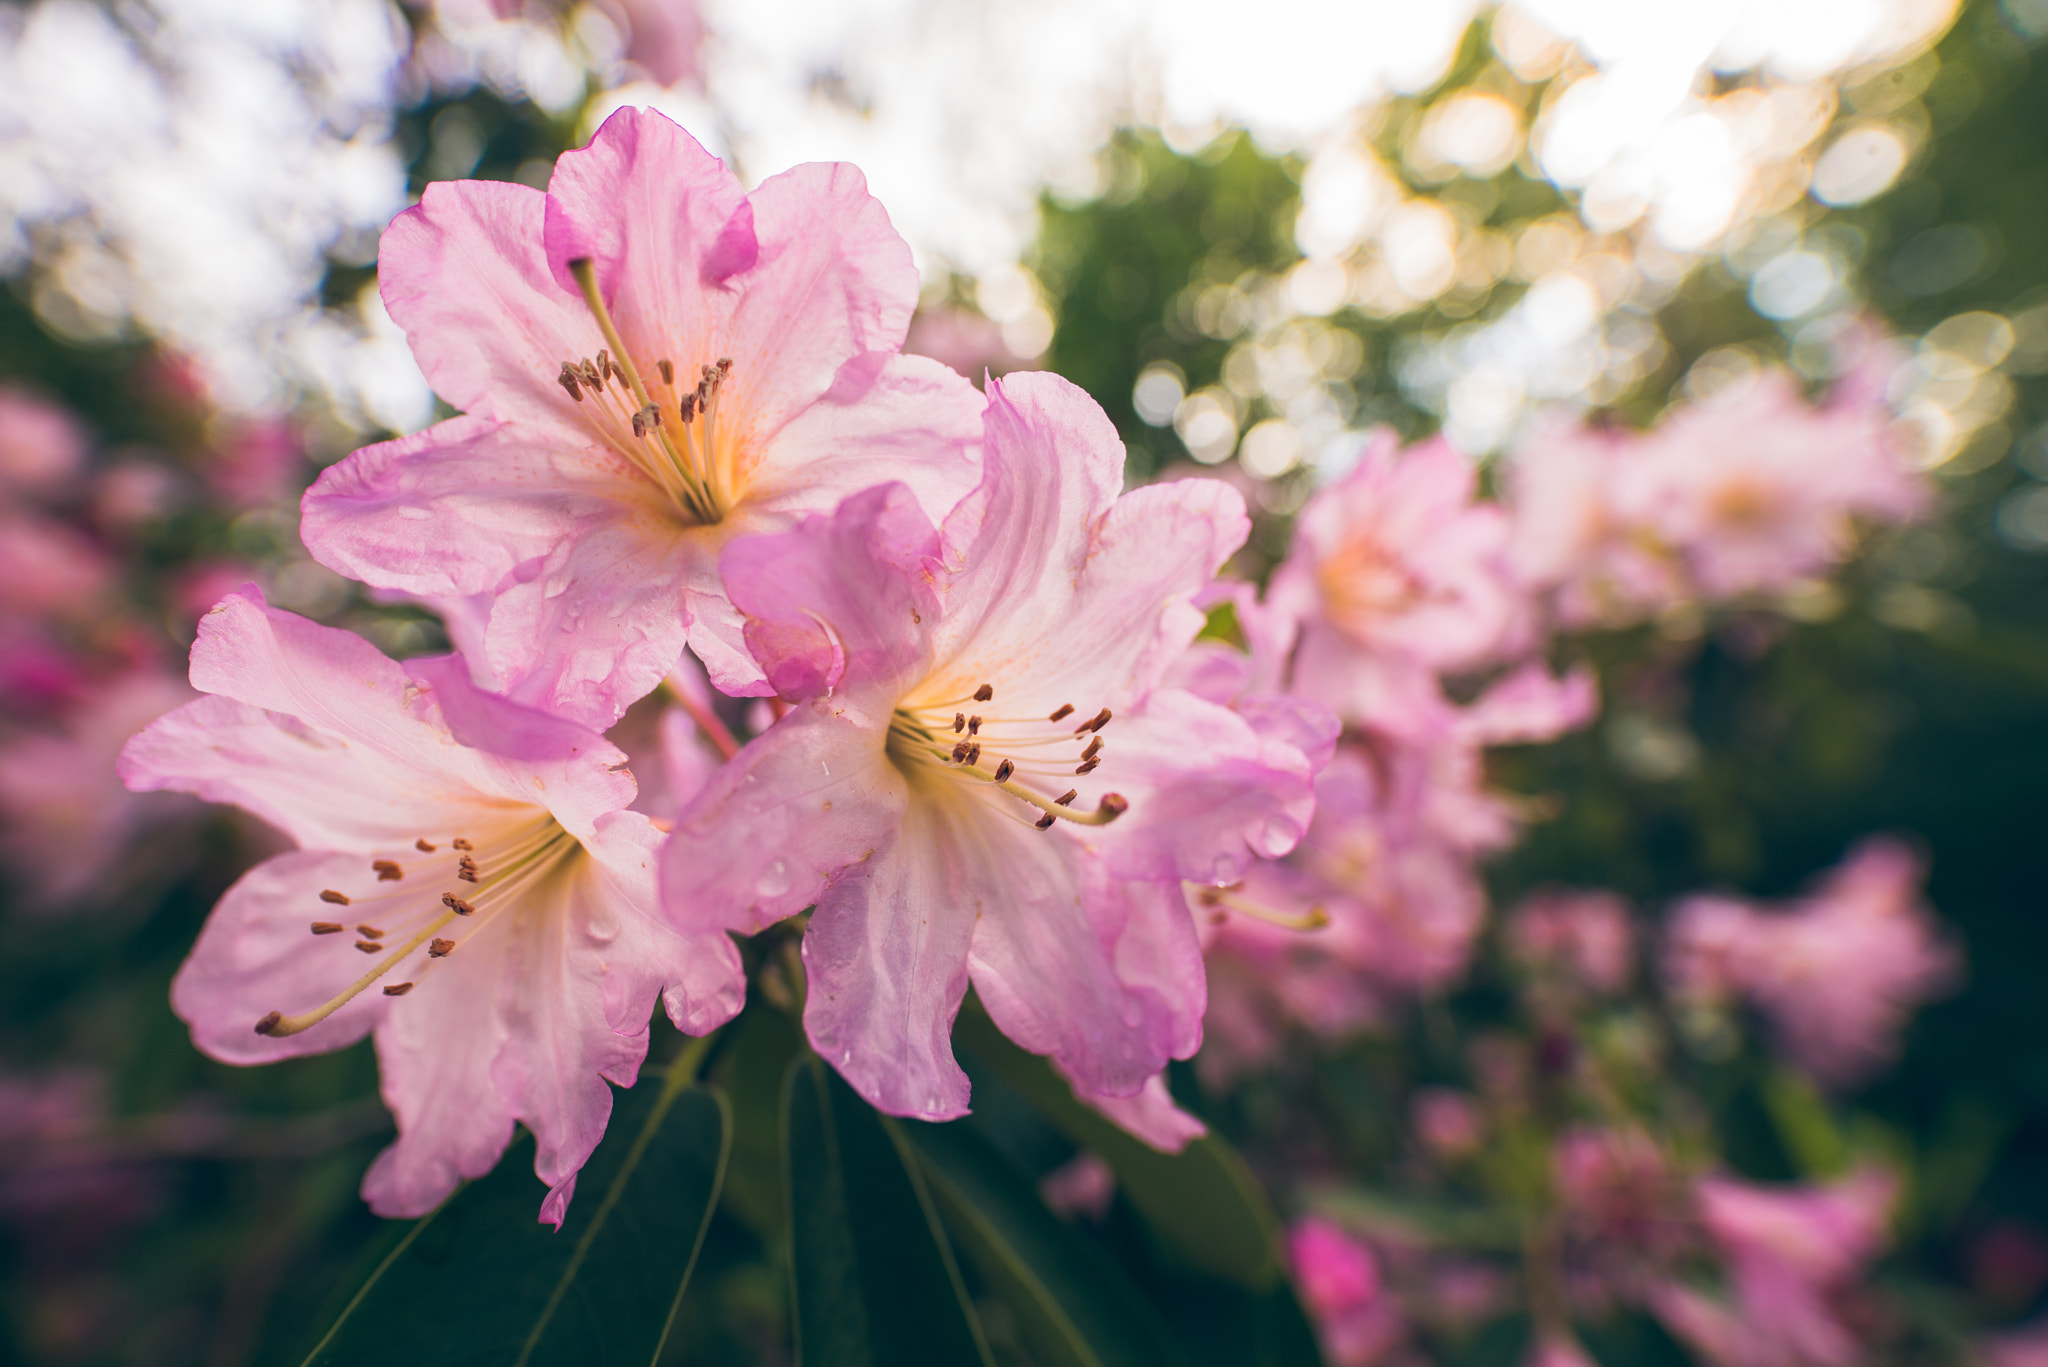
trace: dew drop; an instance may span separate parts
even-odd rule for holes
[[[768,867],[757,882],[757,893],[764,898],[778,897],[788,892],[791,882],[787,861],[781,859],[775,859]]]

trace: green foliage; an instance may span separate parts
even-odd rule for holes
[[[487,1176],[466,1186],[433,1214],[406,1226],[304,1360],[304,1367],[332,1367],[386,1361],[429,1364],[651,1364],[658,1361],[717,1205],[729,1150],[730,1118],[722,1095],[690,1085],[707,1042],[693,1042],[660,1078],[622,1094],[607,1138],[579,1177],[580,1192],[559,1232],[535,1223],[538,1190],[530,1175],[530,1142],[522,1142]]]

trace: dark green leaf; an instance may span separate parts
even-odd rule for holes
[[[957,1124],[906,1126],[946,1220],[986,1284],[1014,1313],[1033,1355],[1049,1367],[1169,1367],[1180,1360],[1158,1315],[1116,1264],[1045,1207],[1025,1175],[966,1126]]]
[[[1264,1290],[1280,1279],[1276,1221],[1266,1197],[1236,1152],[1213,1134],[1192,1142],[1181,1154],[1168,1155],[1151,1148],[1076,1099],[1070,1086],[1043,1060],[1024,1051],[1002,1036],[984,1011],[972,1005],[960,1013],[955,1039],[971,1056],[1017,1090],[1073,1141],[1098,1154],[1114,1171],[1124,1194],[1144,1217],[1166,1254],[1187,1266],[1248,1289]]]
[[[792,1062],[785,1084],[785,1146],[798,1361],[811,1367],[892,1367],[896,1364],[992,1367],[985,1342],[931,1201],[896,1123],[875,1112],[811,1054]]]
[[[785,1226],[782,1124],[783,1084],[790,1060],[805,1046],[800,1025],[787,1012],[757,998],[727,1030],[727,1042],[720,1052],[717,1075],[734,1111],[732,1154],[724,1195],[725,1208],[747,1225],[764,1243],[772,1242]]]
[[[651,1078],[619,1096],[608,1135],[579,1177],[579,1195],[559,1233],[536,1222],[543,1192],[531,1177],[529,1143],[518,1143],[489,1175],[464,1187],[435,1213],[417,1222],[367,1280],[306,1359],[307,1367],[404,1362],[410,1367],[567,1364],[642,1367],[658,1357],[717,1203],[729,1147],[729,1114],[722,1095],[689,1086],[706,1042],[696,1040],[662,1079]]]

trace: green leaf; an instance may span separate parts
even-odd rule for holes
[[[1028,1177],[966,1126],[957,1124],[906,1126],[948,1227],[967,1252],[981,1278],[1012,1311],[1035,1358],[1050,1367],[1173,1367],[1181,1359],[1156,1311],[1112,1260],[1044,1206]]]
[[[732,1156],[723,1198],[725,1208],[736,1216],[765,1243],[773,1243],[785,1226],[782,1129],[783,1085],[790,1061],[805,1047],[800,1025],[786,1011],[757,998],[727,1030],[727,1041],[721,1049],[716,1072],[733,1110]]]
[[[928,1193],[897,1124],[872,1109],[808,1052],[791,1063],[785,1082],[784,1143],[798,1363],[816,1367],[888,1367],[909,1363],[939,1367],[993,1367],[985,1341]]]
[[[305,1367],[404,1362],[410,1367],[587,1365],[591,1367],[644,1367],[659,1356],[717,1204],[729,1150],[730,1120],[723,1096],[690,1085],[709,1039],[692,1041],[658,1083],[653,1078],[618,1096],[608,1135],[579,1176],[579,1194],[559,1232],[537,1223],[542,1192],[531,1176],[528,1140],[515,1145],[488,1176],[466,1185],[435,1213],[417,1222],[373,1272],[305,1360]]]
[[[1019,1092],[1070,1139],[1100,1156],[1114,1171],[1124,1194],[1137,1209],[1170,1259],[1248,1290],[1263,1291],[1279,1281],[1281,1270],[1277,1249],[1277,1221],[1264,1194],[1235,1150],[1213,1134],[1194,1141],[1178,1155],[1160,1153],[1077,1100],[1069,1084],[1046,1062],[1008,1041],[978,1005],[971,1005],[957,1018],[956,1041],[975,1059]]]

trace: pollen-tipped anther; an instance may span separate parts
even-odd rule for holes
[[[394,861],[388,860],[374,860],[371,867],[377,875],[378,881],[401,881],[404,875],[401,866]]]
[[[1054,800],[1056,805],[1064,807],[1070,805],[1078,796],[1078,790],[1070,788],[1066,793]]]
[[[451,893],[447,893],[442,896],[442,904],[458,915],[467,916],[474,913],[475,907],[465,900]]]
[[[655,363],[664,385],[672,386],[674,381],[674,368],[670,359],[660,359]]]
[[[1006,758],[999,763],[994,776],[996,783],[1003,783],[1010,779],[1016,769],[1013,762]]]
[[[367,939],[377,940],[382,939],[385,933],[382,929],[365,924],[360,924],[355,927],[357,934]]]
[[[311,933],[317,936],[334,934],[342,932],[345,928],[341,923],[317,922],[311,923]]]
[[[382,951],[387,947],[382,944],[365,939],[357,939],[354,947],[365,954],[374,954]]]
[[[410,992],[414,985],[411,981],[397,984],[382,987],[383,994],[389,997],[397,997],[402,996]]]
[[[1071,703],[1064,703],[1049,716],[1048,721],[1057,722],[1072,714],[1076,710]]]
[[[977,735],[984,719],[978,715],[967,718],[967,735],[972,736]]]
[[[1083,761],[1094,759],[1102,748],[1102,741],[1099,735],[1092,739],[1089,745],[1085,748],[1080,757]]]
[[[1075,734],[1079,735],[1094,731],[1098,731],[1111,720],[1112,713],[1110,708],[1104,707],[1092,718],[1075,729]]]
[[[420,838],[415,841],[415,848],[421,852],[426,853],[434,853],[439,847],[423,838]]]
[[[453,839],[451,843],[453,849],[460,851],[468,851],[473,850],[474,846],[468,839],[458,836]]]
[[[327,889],[320,892],[320,901],[330,904],[345,906],[350,905],[350,898],[345,894],[337,890]]]
[[[1035,824],[1037,829],[1042,830],[1048,830],[1055,824],[1056,818],[1052,813],[1048,812],[1039,819]]]
[[[455,948],[455,941],[444,938],[435,938],[430,944],[428,949],[429,957],[436,958],[446,957]]]
[[[1101,761],[1098,757],[1086,760],[1076,768],[1075,772],[1077,776],[1088,774],[1100,765]]]
[[[953,729],[955,733],[960,733],[964,731],[966,724],[966,718],[964,714],[956,713],[953,724]]]
[[[979,686],[972,696],[973,700],[979,702],[992,701],[994,694],[993,684],[985,682]]]

